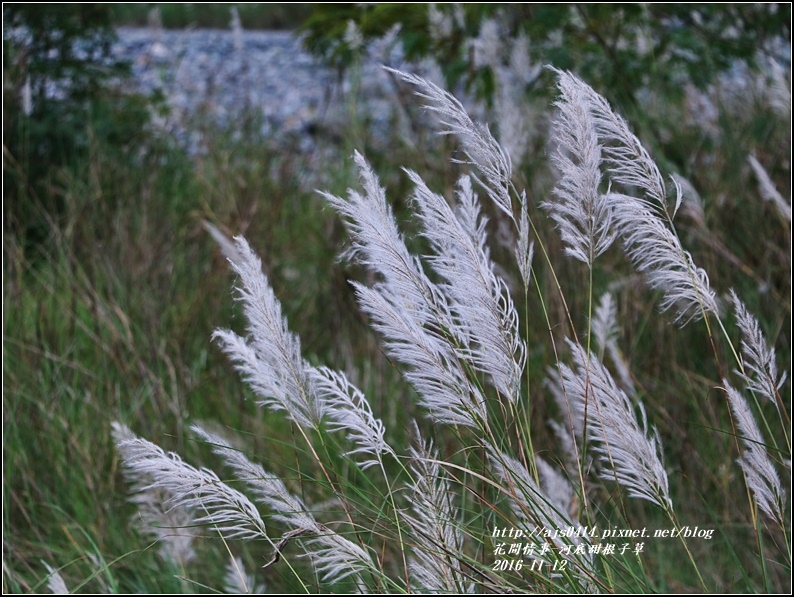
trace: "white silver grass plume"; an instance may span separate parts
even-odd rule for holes
[[[446,297],[452,316],[453,327],[450,331],[459,342],[458,354],[475,369],[487,375],[500,394],[512,402],[516,402],[526,359],[526,347],[519,334],[519,319],[504,280],[495,274],[487,246],[486,219],[480,215],[479,201],[473,191],[469,177],[465,176],[458,179],[457,215],[442,196],[432,192],[415,172],[406,171],[416,187],[413,200],[424,229],[423,235],[428,239],[435,253],[427,259],[443,281],[438,285]]]
[[[703,199],[690,181],[686,178],[679,174],[674,173],[671,178],[681,198],[682,204],[681,212],[686,215],[697,228],[706,229],[705,213]]]
[[[569,513],[576,495],[573,486],[570,481],[563,473],[539,456],[535,456],[535,460],[541,487],[549,497],[556,509],[565,513]]]
[[[357,387],[350,383],[343,373],[320,367],[315,370],[313,379],[318,397],[322,402],[327,421],[327,430],[332,431],[344,430],[351,441],[357,446],[345,455],[365,454],[372,457],[361,463],[362,469],[382,463],[384,454],[396,455],[384,439],[385,428],[381,420],[375,417],[365,396]]]
[[[648,500],[667,510],[672,508],[672,502],[669,496],[668,481],[662,458],[662,446],[656,429],[649,430],[645,411],[642,404],[638,403],[639,419],[635,413],[635,407],[624,391],[618,387],[607,369],[591,354],[588,363],[584,348],[568,340],[568,344],[575,361],[575,370],[564,364],[560,365],[565,391],[575,417],[584,418],[586,412],[588,440],[595,441],[594,449],[604,467],[600,474],[602,479],[615,480],[628,491],[629,496]]]
[[[137,511],[132,523],[143,533],[151,537],[158,542],[160,555],[166,560],[181,567],[197,558],[193,543],[197,532],[195,511],[189,509],[169,504],[174,495],[160,487],[152,487],[153,480],[151,476],[136,469],[124,468],[125,477],[130,486],[130,501],[137,505]],[[117,444],[137,438],[128,427],[117,422],[112,422],[113,441]]]
[[[522,191],[520,215],[518,225],[518,239],[515,249],[515,255],[523,283],[525,296],[527,294],[531,277],[533,257],[534,257],[534,242],[529,241],[530,229],[530,225],[527,210],[525,192]]]
[[[247,573],[242,561],[240,557],[230,557],[230,561],[227,565],[224,580],[224,589],[227,594],[261,594],[265,592],[265,586],[256,582],[256,576]]]
[[[49,573],[49,577],[47,580],[47,587],[51,594],[71,594],[64,580],[58,571],[45,562],[42,562]]]
[[[281,549],[291,540],[301,538],[306,548],[306,556],[310,558],[316,571],[327,582],[337,582],[352,575],[359,575],[363,570],[375,568],[369,555],[360,547],[316,521],[301,499],[290,493],[281,479],[263,470],[261,466],[250,462],[240,451],[236,450],[221,437],[207,432],[199,427],[193,427],[194,432],[213,446],[214,450],[251,490],[258,501],[270,508],[272,518],[287,525],[290,529],[275,546],[277,558]]]
[[[492,18],[482,19],[480,23],[478,36],[470,41],[469,46],[473,52],[473,60],[476,68],[489,67],[494,71],[501,65],[501,57],[503,50],[503,40],[506,36],[506,32],[502,31],[502,23]]]
[[[484,445],[496,477],[507,485],[505,493],[510,499],[511,507],[516,518],[524,524],[525,530],[537,527],[563,530],[572,526],[566,515],[567,509],[560,509],[556,503],[543,491],[521,462],[500,450],[486,441]],[[562,537],[556,537],[555,541],[562,541]]]
[[[510,75],[522,86],[526,86],[536,81],[541,74],[544,68],[542,64],[532,62],[530,52],[530,40],[525,31],[521,30],[517,37],[513,37],[509,60]]]
[[[584,592],[592,592],[593,558],[587,551],[577,553],[571,546],[590,543],[590,539],[585,535],[576,534],[568,538],[563,532],[581,527],[570,520],[567,514],[567,509],[550,497],[535,481],[522,463],[487,442],[483,442],[496,478],[500,479],[505,485],[504,493],[508,498],[512,512],[518,522],[519,527],[529,539],[537,544],[548,542],[552,544],[551,554],[547,556],[535,555],[539,559],[562,558],[573,564],[569,570],[587,590]]]
[[[415,423],[413,424],[417,447],[411,447],[409,453],[412,460],[410,469],[413,482],[408,486],[412,514],[403,514],[404,518],[408,523],[416,545],[408,564],[412,584],[424,591],[435,593],[473,593],[475,588],[462,572],[461,561],[465,556],[463,549],[464,536],[457,519],[458,514],[453,502],[454,496],[449,480],[444,476],[438,463],[439,456],[431,441],[423,442]]]
[[[580,156],[576,163],[558,157],[562,170],[571,182],[564,177],[560,190],[566,199],[552,208],[571,254],[587,262],[612,240],[609,219],[623,239],[625,250],[637,269],[644,273],[651,287],[665,292],[661,310],[677,309],[676,322],[683,325],[708,313],[718,313],[718,308],[705,271],[695,265],[690,254],[683,249],[678,238],[665,222],[672,224],[672,217],[680,206],[684,194],[676,183],[677,199],[672,211],[667,204],[665,184],[656,164],[622,118],[611,110],[607,101],[586,84],[569,73],[560,73],[564,96],[561,107],[570,117],[561,119],[563,126],[568,121],[578,123],[578,128],[560,133],[561,143]],[[595,150],[599,145],[601,149],[600,158],[607,162],[611,181],[643,192],[641,198],[614,192],[598,197],[597,205],[580,213],[576,211],[575,200],[581,196],[594,196],[592,184],[596,177]],[[593,249],[588,254],[589,238],[585,232],[595,233]]]
[[[594,313],[590,328],[595,347],[598,352],[603,354],[609,345],[614,342],[618,334],[619,330],[617,323],[617,306],[611,293],[605,292],[601,297]]]
[[[454,25],[453,18],[450,14],[441,11],[435,3],[428,4],[428,32],[432,39],[437,42],[446,39],[452,35]]]
[[[360,305],[373,321],[373,327],[385,337],[385,347],[392,358],[408,366],[405,377],[419,393],[422,406],[428,410],[431,418],[440,423],[477,427],[487,419],[485,399],[479,388],[469,380],[458,356],[447,340],[439,333],[426,329],[408,312],[393,303],[389,296],[375,289],[371,289],[354,283]]]
[[[237,7],[233,6],[230,9],[231,17],[230,26],[232,33],[233,44],[236,52],[240,55],[244,49],[244,33]]]
[[[299,338],[289,331],[286,320],[282,315],[281,306],[262,271],[261,262],[243,237],[236,237],[236,247],[240,262],[231,261],[232,269],[240,276],[241,286],[237,287],[238,299],[243,305],[248,324],[247,328],[249,336],[247,340],[229,330],[217,330],[213,335],[260,398],[260,404],[278,411],[283,409],[291,420],[302,426],[315,428],[322,416],[321,404],[315,401],[311,381],[310,366],[302,359]]]
[[[565,468],[569,471],[570,475],[576,476],[581,466],[581,446],[584,429],[584,420],[583,413],[578,411],[578,404],[573,402],[566,394],[558,369],[550,366],[547,370],[547,374],[543,381],[543,385],[551,394],[558,407],[562,421],[561,423],[552,419],[548,421],[549,426],[557,439]],[[589,469],[592,462],[589,453],[584,468]]]
[[[343,37],[343,40],[350,50],[354,52],[361,51],[365,44],[364,36],[354,20],[350,18],[347,23]]]
[[[344,217],[353,242],[352,255],[382,278],[372,289],[354,282],[359,304],[372,320],[373,327],[385,337],[385,346],[391,357],[407,366],[405,377],[420,394],[422,404],[438,422],[476,427],[486,418],[485,401],[479,388],[469,380],[459,355],[448,339],[455,324],[445,296],[427,277],[419,260],[408,252],[376,176],[362,156],[356,152],[355,159],[360,169],[364,195],[351,190],[347,200],[325,193],[325,197]]]
[[[743,455],[738,461],[744,472],[748,487],[752,490],[759,508],[769,517],[785,528],[785,520],[784,515],[786,495],[765,446],[763,437],[744,397],[724,379],[723,383],[745,447]]]
[[[621,233],[627,255],[637,269],[645,275],[650,287],[665,293],[660,306],[662,311],[676,310],[675,321],[682,326],[691,321],[700,319],[709,313],[717,315],[719,311],[715,293],[711,288],[707,273],[695,264],[689,252],[684,250],[679,239],[656,213],[647,207],[646,203],[628,195],[611,192],[608,197],[613,206],[614,221]]]
[[[786,124],[790,125],[792,111],[791,70],[790,65],[787,69],[775,58],[769,56],[768,63],[768,74],[769,80],[766,86],[765,93],[767,103]]]
[[[363,572],[370,571],[378,576],[379,571],[368,554],[363,548],[341,535],[321,525],[325,533],[311,538],[306,541],[307,549],[307,555],[311,560],[316,572],[324,582],[335,583],[355,575],[359,583],[362,587],[361,576]]]
[[[425,323],[446,324],[447,311],[444,298],[425,274],[418,259],[409,252],[400,233],[385,194],[385,189],[381,187],[377,176],[360,152],[354,152],[354,160],[359,170],[363,194],[353,189],[348,189],[348,198],[344,199],[325,192],[320,193],[344,219],[352,241],[352,246],[347,256],[368,267],[381,278],[381,287],[400,296],[401,303]]]
[[[762,198],[774,204],[779,213],[790,223],[792,216],[791,205],[784,198],[778,190],[765,169],[761,164],[754,156],[750,155],[748,159],[758,181],[759,190]]]
[[[166,504],[170,507],[180,507],[195,511],[194,524],[207,526],[219,532],[224,538],[257,539],[267,539],[265,524],[256,508],[245,495],[222,482],[214,472],[205,468],[198,469],[186,463],[175,453],[166,454],[160,447],[144,439],[135,437],[121,441],[117,445],[128,475],[135,477],[149,477],[152,483],[143,490],[162,489],[172,496]]]
[[[664,212],[668,213],[664,180],[656,164],[640,141],[631,131],[626,121],[611,109],[606,99],[596,92],[588,85],[569,73],[564,73],[572,98],[581,103],[592,116],[592,121],[596,129],[601,147],[603,159],[608,163],[611,180],[619,184],[640,189]]]
[[[524,87],[517,79],[512,86],[507,83],[507,77],[499,76],[500,81],[494,99],[494,110],[499,132],[499,143],[506,155],[520,164],[527,153],[530,136],[530,129],[527,117],[527,109],[522,99]]]
[[[202,220],[202,225],[207,232],[212,236],[225,258],[231,263],[242,263],[243,260],[239,253],[235,244],[227,235],[218,228],[206,220]]]
[[[548,423],[558,443],[562,461],[565,467],[571,474],[575,474],[579,467],[579,462],[580,458],[578,445],[580,436],[576,435],[568,421],[567,414],[563,413],[563,417],[567,422],[563,424],[550,418]]]
[[[776,396],[779,390],[785,382],[787,375],[785,371],[778,379],[778,374],[775,350],[767,342],[756,318],[751,314],[735,292],[731,289],[731,297],[734,307],[738,326],[742,333],[741,343],[744,371],[736,371],[746,382],[748,389],[774,403],[778,403]]]
[[[265,471],[261,465],[253,463],[240,451],[231,446],[224,438],[208,432],[195,424],[191,429],[199,438],[211,445],[212,449],[236,475],[236,480],[244,483],[251,491],[256,501],[270,509],[272,519],[283,523],[293,529],[297,528],[313,532],[320,532],[317,523],[301,499],[291,494],[279,477]]]
[[[606,292],[602,296],[595,310],[591,325],[591,332],[599,355],[608,355],[614,366],[616,372],[623,387],[631,397],[635,392],[635,387],[629,368],[620,351],[617,340],[619,333],[617,306],[613,296],[610,292]],[[603,363],[603,356],[600,357]]]
[[[553,141],[558,145],[551,159],[562,175],[553,192],[560,201],[541,203],[557,224],[563,241],[566,245],[566,253],[592,267],[595,258],[607,250],[616,237],[612,227],[611,207],[606,197],[599,192],[601,177],[601,149],[588,95],[583,92],[583,84],[569,73],[555,70],[559,78],[560,99],[555,103],[559,110],[559,116],[554,123]]]
[[[512,219],[514,218],[509,191],[512,174],[512,164],[509,156],[491,134],[487,126],[472,121],[462,104],[454,96],[433,83],[419,76],[393,69],[386,68],[402,80],[415,86],[418,90],[415,94],[428,101],[427,108],[439,115],[443,128],[442,134],[452,134],[458,137],[467,159],[462,161],[477,167],[485,179],[482,183],[488,194],[497,206]]]

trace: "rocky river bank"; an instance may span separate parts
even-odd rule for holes
[[[380,127],[386,126],[393,102],[394,89],[388,75],[379,67],[382,62],[400,66],[399,52],[384,46],[366,53],[354,77],[336,72],[303,49],[301,42],[293,33],[281,31],[169,30],[120,28],[114,50],[116,57],[131,61],[135,88],[145,93],[161,93],[168,108],[166,115],[158,119],[157,125],[193,146],[198,142],[197,124],[214,124],[233,132],[244,115],[247,127],[254,121],[263,136],[284,136],[298,141],[300,147],[311,145],[311,135],[319,129],[330,130],[343,123],[353,104],[359,116]]]

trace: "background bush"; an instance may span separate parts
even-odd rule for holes
[[[4,178],[4,232],[11,233],[30,249],[38,250],[49,233],[50,221],[58,222],[67,215],[62,178],[64,171],[82,168],[89,161],[91,144],[101,144],[104,149],[122,154],[126,159],[134,160],[145,140],[145,133],[151,110],[156,106],[157,97],[148,98],[123,90],[123,84],[130,73],[128,64],[115,58],[111,51],[115,35],[108,6],[98,4],[62,5],[9,4],[4,7],[4,118],[3,139],[6,155]]]

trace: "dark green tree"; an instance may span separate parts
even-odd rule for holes
[[[130,146],[140,139],[148,114],[147,102],[141,97],[122,92],[120,83],[130,74],[129,64],[114,59],[111,52],[116,33],[111,25],[109,6],[101,4],[23,4],[7,3],[3,5],[4,83],[4,231],[22,235],[27,245],[38,245],[47,233],[47,227],[58,220],[64,209],[58,191],[57,172],[80,163],[85,157],[92,137],[121,148]]]

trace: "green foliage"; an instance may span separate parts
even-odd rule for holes
[[[4,91],[4,146],[7,150],[4,183],[4,230],[24,234],[28,248],[39,247],[47,234],[48,220],[57,222],[64,214],[64,199],[59,190],[65,169],[85,161],[93,138],[100,138],[110,151],[134,152],[147,135],[146,125],[156,98],[146,98],[123,91],[121,85],[129,74],[129,65],[112,57],[111,49],[115,36],[108,6],[93,4],[61,4],[57,5],[5,4],[4,9],[4,68],[6,75]]]
[[[529,36],[532,61],[575,71],[620,108],[635,111],[639,90],[649,89],[673,98],[681,98],[681,83],[686,79],[703,88],[737,61],[754,64],[759,55],[786,58],[779,55],[790,38],[790,4],[515,4],[438,4],[433,18],[428,4],[380,3],[374,5],[316,4],[304,27],[307,48],[343,66],[349,63],[350,53],[343,40],[348,21],[355,23],[366,41],[378,39],[395,26],[400,26],[398,35],[408,60],[431,57],[442,67],[450,87],[461,81],[489,98],[493,90],[489,67],[475,63],[471,42],[480,33],[483,20],[497,18],[501,37]],[[442,33],[433,19],[446,19],[447,27]]]
[[[4,19],[5,69],[12,65],[18,68],[24,68],[24,75],[30,76],[34,109],[51,101],[55,88],[59,99],[77,102],[89,99],[101,90],[108,80],[122,72],[124,65],[111,59],[111,46],[115,36],[111,25],[108,7],[96,4],[72,4],[36,5],[17,3],[8,3],[3,8]]]

